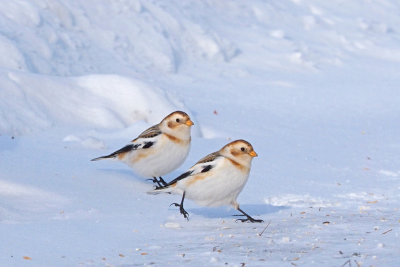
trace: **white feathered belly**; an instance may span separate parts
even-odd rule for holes
[[[176,187],[181,188],[185,191],[185,197],[194,201],[199,205],[204,206],[213,206],[234,205],[239,194],[242,190],[247,181],[249,172],[245,170],[239,170],[234,166],[225,165],[224,168],[212,170],[203,174],[199,174],[192,178],[194,179],[189,179],[181,186]]]
[[[167,139],[167,137],[163,137],[153,147],[136,151],[134,151],[138,153],[134,153],[124,161],[138,174],[144,177],[157,177],[162,176],[171,172],[177,168],[183,163],[186,158],[190,148],[190,144],[175,143]]]

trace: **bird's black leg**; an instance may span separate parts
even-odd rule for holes
[[[253,218],[238,207],[237,210],[241,212],[245,217],[246,215],[246,218],[244,219],[236,219],[242,222],[246,222],[248,221],[254,223],[260,223],[264,222],[263,220],[259,219],[255,219]],[[237,216],[241,216],[243,215],[239,215]]]
[[[180,212],[184,217],[185,218],[188,220],[189,220],[189,215],[183,207],[183,204],[185,196],[185,192],[184,191],[181,202],[180,204],[176,203],[173,203],[169,206],[173,205],[180,208]]]
[[[153,183],[159,185],[155,187],[157,188],[159,188],[163,187],[163,186],[157,178],[158,177],[153,177],[152,179],[148,179],[148,180],[152,180]]]
[[[168,186],[168,183],[166,182],[165,181],[160,175],[159,180],[158,182],[162,184],[164,186]]]

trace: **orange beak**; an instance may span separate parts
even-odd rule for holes
[[[256,152],[254,150],[252,151],[248,154],[252,157],[257,157],[258,156]]]
[[[193,123],[190,119],[185,122],[185,123],[187,126],[191,126],[195,124]]]

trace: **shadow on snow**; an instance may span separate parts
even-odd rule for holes
[[[217,207],[213,208],[213,207],[208,208],[204,207],[205,208],[196,208],[188,209],[188,212],[208,218],[232,218],[236,217],[235,215],[240,215],[241,213],[232,208],[226,207]],[[244,204],[239,207],[251,216],[255,218],[255,217],[267,214],[275,213],[281,210],[289,208],[284,206],[274,206],[267,204]]]

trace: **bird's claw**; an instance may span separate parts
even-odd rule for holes
[[[166,187],[164,186],[168,186],[168,183],[166,182],[165,181],[162,177],[159,177],[158,183],[160,184],[161,182],[162,186]]]
[[[171,205],[170,203],[170,206],[174,205],[175,207],[179,207],[180,213],[181,214],[188,220],[189,220],[189,213],[185,210],[181,204],[176,203],[172,203]]]
[[[153,177],[152,179],[146,179],[151,181],[154,183],[152,184],[157,184],[155,189],[159,189],[164,187],[168,185],[160,176],[160,180],[157,179],[157,177]]]
[[[239,222],[237,221],[244,222],[259,223],[263,223],[264,221],[260,219],[255,219],[251,217],[246,216],[246,215],[241,214],[237,214],[232,216],[244,216],[247,218],[241,219],[236,219],[235,222]]]
[[[263,223],[264,221],[260,219],[247,218],[245,219],[238,219],[234,220],[237,222],[238,221],[244,222],[259,223]]]
[[[184,207],[181,207],[180,210],[180,212],[184,217],[185,218],[188,220],[189,220],[189,216],[188,212],[185,212],[187,211],[182,208]]]

